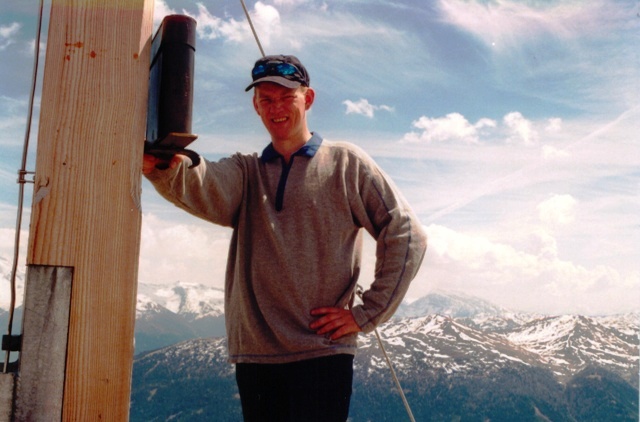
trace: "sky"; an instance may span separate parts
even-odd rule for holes
[[[640,303],[640,61],[640,4],[635,0],[321,0],[245,0],[266,54],[295,54],[310,72],[317,99],[308,117],[310,128],[327,139],[348,141],[363,147],[396,183],[422,222],[430,241],[423,265],[406,296],[410,302],[438,289],[480,297],[508,309],[549,314],[576,313],[594,315],[635,311]],[[187,14],[197,19],[196,65],[193,131],[199,138],[190,146],[212,161],[237,152],[261,151],[270,140],[251,104],[251,93],[246,93],[251,67],[260,54],[239,0],[155,0],[155,29],[167,14]],[[0,5],[0,257],[12,258],[19,187],[16,182],[26,131],[38,7],[37,0],[24,0]],[[169,285],[179,280],[222,288],[230,231],[190,216],[167,203],[144,180],[142,206],[143,216],[139,282]],[[27,169],[34,170],[41,83],[37,88]],[[361,284],[367,286],[373,278],[374,242],[367,239]],[[29,223],[32,186],[26,185],[22,237],[22,264]],[[47,17],[46,1],[39,81],[44,70]],[[0,285],[0,304],[9,296],[7,283]]]

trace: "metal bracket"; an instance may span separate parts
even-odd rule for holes
[[[31,183],[35,183],[35,172],[31,171],[22,170],[18,170],[18,176],[17,183],[20,184]],[[32,180],[26,180],[26,175],[33,175]]]
[[[162,169],[168,168],[168,163],[174,155],[179,154],[186,155],[193,162],[188,168],[192,168],[200,164],[200,156],[194,151],[184,148],[190,143],[194,141],[197,137],[197,135],[186,133],[181,133],[171,132],[161,140],[154,143],[147,141],[145,142],[144,151],[147,154],[153,155],[166,161],[156,167]]]
[[[17,352],[21,351],[22,335],[2,335],[2,350],[12,352]]]

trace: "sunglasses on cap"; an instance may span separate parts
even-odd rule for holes
[[[305,68],[295,56],[279,55],[273,56],[266,56],[256,62],[252,70],[252,82],[244,91],[248,91],[259,83],[268,82],[279,84],[288,88],[296,88],[301,85],[309,87],[309,76]]]
[[[296,73],[300,74],[301,73],[298,68],[293,65],[288,63],[278,62],[267,62],[269,63],[260,64],[254,67],[252,71],[252,75],[253,79],[261,78],[265,76],[281,76],[285,77],[293,75]]]

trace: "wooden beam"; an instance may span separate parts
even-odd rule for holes
[[[153,0],[52,0],[39,126],[35,184],[27,264],[73,268],[73,282],[69,315],[69,328],[62,410],[62,420],[101,420],[128,421],[141,221],[140,199],[141,183],[141,166],[146,116]]]

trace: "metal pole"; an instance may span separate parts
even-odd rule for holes
[[[262,56],[265,57],[265,54],[256,32],[253,24],[248,11],[245,4],[244,0],[240,0],[241,3],[245,14],[248,20],[251,29]]]
[[[38,22],[36,34],[34,53],[34,62],[27,121],[25,132],[21,165],[18,175],[19,192],[14,245],[14,253],[10,284],[11,290],[11,295],[7,333],[9,337],[12,335],[14,314],[15,314],[16,294],[16,277],[19,258],[20,239],[23,211],[24,193],[25,175],[34,173],[26,171],[26,164],[28,153],[30,133],[31,128],[38,69],[40,47],[40,39],[42,24],[43,6],[44,0],[41,0],[39,5]],[[10,356],[10,351],[6,350],[3,371],[7,373]]]

